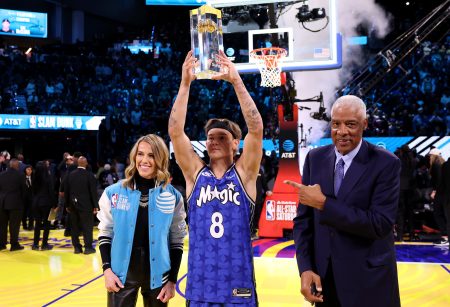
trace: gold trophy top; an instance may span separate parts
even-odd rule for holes
[[[213,8],[212,6],[206,4],[196,9],[190,10],[190,14],[191,16],[199,14],[202,15],[209,13],[209,14],[213,14],[217,16],[217,18],[221,18],[221,10]]]

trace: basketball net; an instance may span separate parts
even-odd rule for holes
[[[276,47],[272,47],[268,48],[263,48],[255,49],[250,52],[250,58],[253,59],[261,73],[261,86],[266,87],[274,87],[281,86],[281,70],[280,63],[283,61],[287,54],[287,52],[285,49]]]

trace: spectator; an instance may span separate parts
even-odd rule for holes
[[[7,239],[7,232],[9,227],[10,241],[10,251],[17,251],[25,248],[19,244],[19,237],[20,225],[22,217],[24,197],[25,193],[25,175],[19,172],[19,161],[13,157],[9,163],[9,168],[0,174],[0,250],[6,249]]]
[[[51,210],[55,210],[57,207],[57,201],[56,196],[54,193],[54,183],[51,176],[50,177],[48,166],[44,161],[41,161],[36,164],[36,169],[34,174],[32,190],[33,188],[33,199],[32,210],[35,223],[32,250],[39,250],[40,232],[43,231],[41,250],[50,250],[54,247],[48,243],[50,228],[50,222],[48,219]]]
[[[78,158],[78,164],[77,169],[68,174],[64,189],[65,205],[70,213],[72,246],[74,246],[74,253],[78,254],[83,252],[79,239],[80,232],[83,234],[84,244],[84,254],[96,253],[93,244],[93,236],[94,216],[97,212],[99,207],[98,208],[96,189],[96,180],[93,174],[86,169],[88,165],[87,160],[83,155]]]

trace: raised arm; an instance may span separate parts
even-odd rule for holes
[[[196,78],[193,71],[196,61],[191,51],[189,51],[182,66],[182,78],[177,97],[171,111],[169,122],[168,130],[174,149],[176,159],[184,175],[186,182],[186,187],[187,193],[190,193],[193,184],[195,180],[195,176],[199,170],[203,167],[203,162],[200,158],[194,151],[191,145],[190,140],[184,131],[190,87],[191,82]]]
[[[244,139],[244,145],[243,152],[236,165],[243,180],[245,185],[249,181],[256,181],[259,169],[262,153],[263,123],[261,116],[253,100],[247,90],[237,70],[234,65],[221,50],[218,57],[225,72],[221,75],[213,77],[213,79],[222,79],[230,82],[233,86],[237,96],[248,130],[248,132]]]

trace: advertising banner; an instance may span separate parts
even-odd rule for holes
[[[298,133],[297,135],[298,115],[297,107],[294,103],[293,108],[293,119],[289,121],[284,120],[283,105],[278,105],[278,115],[280,131],[279,144],[279,167],[277,176],[274,185],[272,196],[267,196],[264,202],[259,223],[259,236],[264,237],[283,237],[285,229],[290,232],[294,226],[292,221],[296,214],[296,210],[298,202],[298,196],[294,188],[283,183],[284,180],[291,180],[301,183],[301,176],[299,171],[298,154]]]
[[[35,130],[59,130],[63,129],[70,130],[98,130],[101,120],[105,118],[105,116],[77,116],[43,115],[32,115],[10,114],[0,114],[0,130],[5,129],[28,130],[26,129]]]

